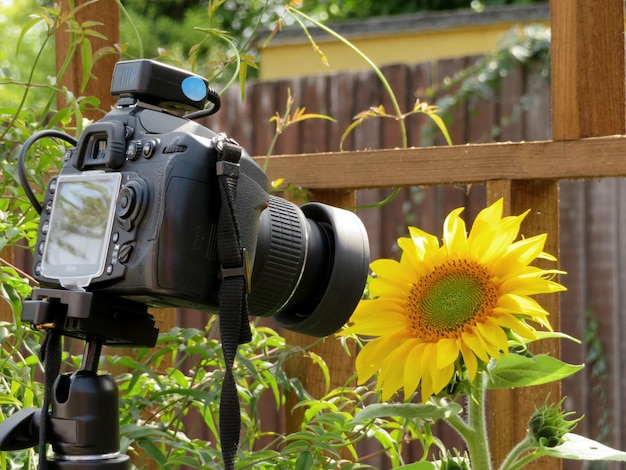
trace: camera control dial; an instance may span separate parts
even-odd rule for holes
[[[121,226],[127,231],[131,231],[140,214],[144,197],[144,189],[138,180],[132,180],[123,186],[118,196],[116,207],[116,217]]]

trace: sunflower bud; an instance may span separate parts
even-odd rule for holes
[[[548,406],[546,401],[541,408],[536,409],[529,422],[529,434],[540,446],[547,447],[556,447],[560,445],[564,442],[563,438],[565,434],[573,430],[582,417],[574,420],[565,419],[574,413],[570,412],[566,413],[562,408],[564,397],[561,401],[554,405]]]
[[[443,454],[440,459],[434,463],[437,470],[471,470],[469,457],[466,452],[461,455],[455,448],[454,450],[456,455],[454,456],[447,450],[444,456]]]

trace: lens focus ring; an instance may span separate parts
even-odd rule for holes
[[[257,244],[254,279],[252,291],[249,296],[249,309],[251,315],[260,316],[267,316],[277,314],[291,298],[302,275],[303,265],[306,259],[306,222],[302,213],[295,205],[281,198],[270,197],[269,207],[262,216],[260,231],[269,232],[264,234],[259,234],[260,242],[265,237],[269,237],[269,242]],[[261,271],[257,273],[257,265],[261,266]]]

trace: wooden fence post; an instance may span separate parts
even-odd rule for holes
[[[551,0],[552,126],[553,139],[563,141],[589,137],[623,134],[625,130],[624,47],[624,5],[622,0],[606,0],[599,9],[595,0],[579,0],[574,4],[569,0]],[[546,251],[557,256],[559,247],[559,219],[558,181],[504,181],[488,183],[488,198],[490,202],[504,195],[507,200],[507,213],[518,214],[529,208],[533,210],[522,225],[522,232],[528,236],[543,233],[549,233]],[[549,396],[552,403],[557,402],[561,394],[559,382],[543,386],[493,392],[489,397],[489,413],[491,444],[494,465],[498,466],[512,447],[525,435],[528,416]],[[556,331],[560,326],[559,296],[546,296],[538,299],[551,314],[550,321]],[[559,341],[551,340],[537,344],[534,352],[560,357]],[[534,463],[533,469],[558,469],[563,467],[560,460],[550,459]]]
[[[341,387],[345,385],[351,386],[348,382],[354,373],[353,357],[348,356],[343,349],[339,340],[330,336],[312,350],[324,359],[330,370],[330,389]],[[305,357],[300,356],[290,359],[285,365],[287,374],[300,380],[306,390],[315,398],[321,398],[326,392],[325,387],[326,383],[320,368],[309,359]],[[325,191],[317,191],[312,199],[339,207],[354,207],[356,203],[356,193],[352,191],[341,191],[327,190]],[[299,431],[302,420],[303,409],[294,410],[293,407],[299,402],[293,393],[286,396],[286,432],[291,433]],[[284,335],[288,345],[307,347],[313,342],[314,338],[286,330]]]
[[[110,93],[111,78],[114,66],[119,59],[118,54],[106,55],[92,65],[92,78],[88,81],[84,90],[82,90],[83,80],[83,63],[79,44],[77,52],[72,58],[68,69],[63,78],[62,84],[68,88],[74,95],[95,96],[100,100],[102,109],[107,112],[115,102]],[[68,13],[72,8],[72,4],[77,8],[86,5],[75,14],[75,20],[80,24],[89,21],[95,21],[103,24],[89,27],[103,35],[106,39],[94,36],[87,39],[91,42],[91,48],[94,53],[104,47],[109,47],[120,43],[120,10],[113,2],[91,2],[87,0],[61,0],[61,13]],[[64,26],[57,33],[55,38],[57,71],[66,60],[71,46],[71,41],[75,40]],[[86,113],[86,117],[96,120],[101,117],[99,112]]]

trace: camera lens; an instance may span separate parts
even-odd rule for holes
[[[369,245],[365,229],[359,218],[351,212],[318,203],[309,203],[300,208],[287,200],[271,196],[268,209],[261,214],[249,301],[250,314],[258,316],[274,316],[279,325],[291,330],[317,337],[327,336],[339,330],[349,318],[362,295],[368,272],[369,258]]]

